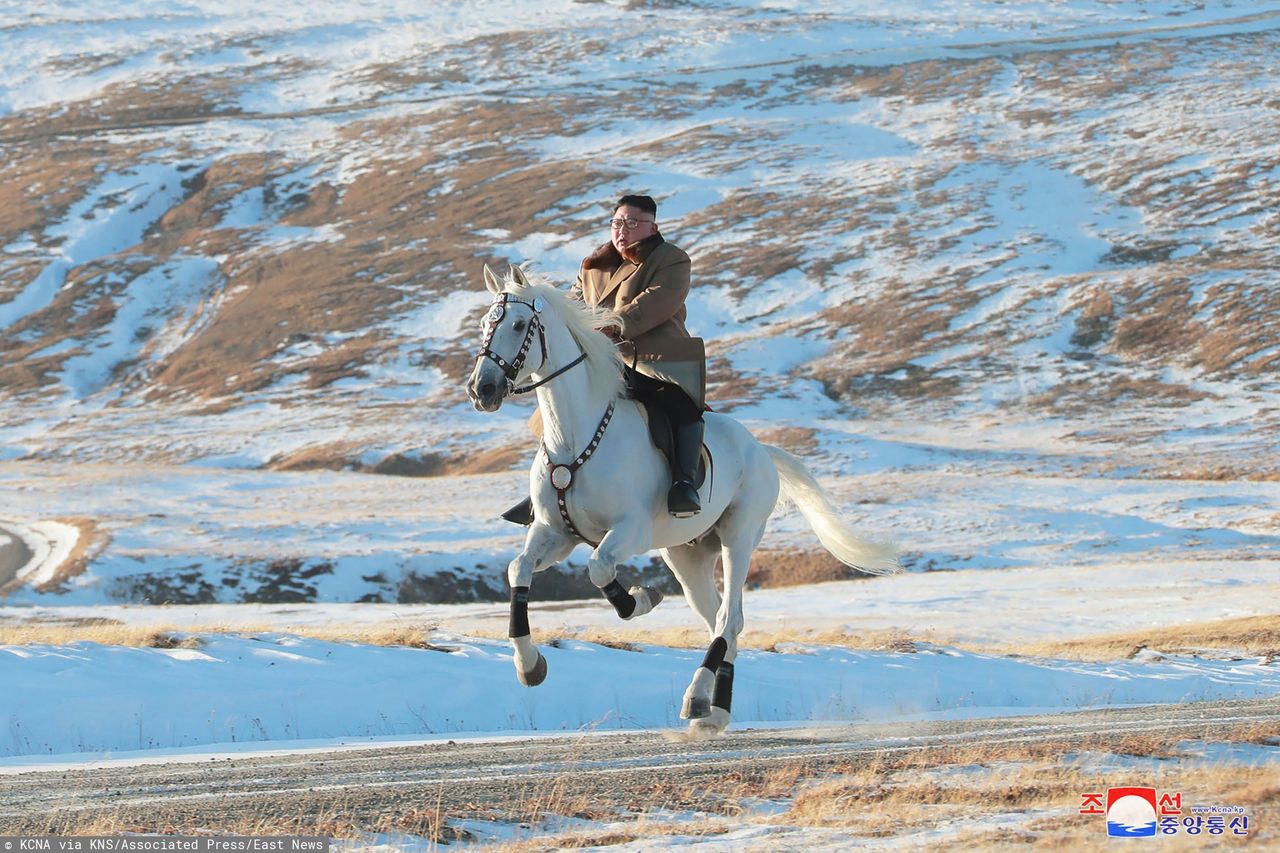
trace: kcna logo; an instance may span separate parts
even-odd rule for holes
[[[1138,837],[1155,836],[1157,832],[1157,794],[1155,788],[1127,787],[1109,789],[1107,793],[1107,802],[1106,815],[1108,835],[1112,837]],[[1180,805],[1181,795],[1179,793],[1177,812],[1181,812]]]
[[[1146,837],[1158,835],[1158,820],[1161,815],[1181,815],[1182,793],[1167,793],[1159,797],[1155,788],[1146,787],[1120,787],[1108,789],[1105,798],[1100,794],[1082,794],[1081,814],[1105,814],[1108,833],[1110,837]]]
[[[1179,792],[1158,793],[1156,789],[1148,787],[1119,787],[1108,789],[1105,795],[1098,793],[1082,793],[1079,814],[1105,815],[1108,837],[1153,837],[1157,835],[1218,836],[1244,837],[1250,834],[1249,817],[1240,806],[1192,806],[1189,814],[1183,814],[1183,795]]]

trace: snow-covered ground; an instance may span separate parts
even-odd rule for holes
[[[507,612],[504,605],[325,604],[72,606],[43,604],[0,608],[0,622],[13,625],[92,620],[173,631],[178,648],[119,648],[90,644],[0,647],[0,677],[8,687],[4,704],[10,735],[0,752],[21,767],[34,755],[193,747],[253,741],[291,741],[680,725],[674,714],[701,652],[646,646],[626,651],[568,639],[545,649],[552,676],[535,691],[517,685],[504,640]],[[920,573],[747,593],[748,631],[785,638],[775,651],[746,650],[740,657],[735,710],[740,723],[779,723],[966,715],[1280,695],[1280,669],[1261,659],[1217,649],[1220,660],[1144,653],[1133,659],[1103,664],[983,654],[931,643],[917,643],[917,651],[852,651],[804,642],[807,635],[884,631],[998,648],[1271,613],[1280,587],[1273,560],[1208,563],[1186,561],[1152,565],[1113,558],[1102,565]],[[622,624],[604,600],[533,604],[535,638],[594,632],[604,636]],[[337,630],[423,629],[432,650],[319,641],[298,635]],[[626,627],[630,631],[694,628],[696,618],[678,598]],[[232,631],[230,635],[202,633],[202,627]]]
[[[568,639],[543,648],[551,674],[537,690],[516,683],[507,643],[441,629],[427,632],[431,649],[320,641],[268,630],[223,635],[178,633],[175,648],[121,648],[88,643],[0,647],[0,679],[7,686],[2,706],[9,734],[0,744],[3,766],[24,767],[53,755],[195,748],[206,753],[246,742],[270,742],[276,749],[326,742],[504,732],[679,727],[678,710],[684,690],[703,652],[652,646],[619,649]],[[1066,709],[1280,695],[1280,669],[1257,658],[1216,660],[1145,653],[1132,660],[1098,663],[987,655],[921,643],[912,651],[859,651],[784,641],[773,651],[745,650],[739,654],[733,709],[740,725],[996,715]],[[873,581],[750,595],[747,607],[773,613],[775,622],[860,628],[856,606],[832,619],[831,610],[876,595]],[[199,617],[216,625],[247,618],[262,624],[318,620],[313,608],[235,606],[198,614],[163,612],[169,624]],[[399,626],[451,621],[450,608],[382,608],[380,615]],[[538,621],[604,625],[607,603],[594,602]],[[324,618],[344,625],[370,618],[347,607],[324,609]],[[156,619],[158,614],[109,608],[89,610],[94,616]],[[990,606],[1031,606],[1036,591],[1025,586],[1017,601],[990,602]],[[915,610],[949,606],[947,596],[916,599]],[[892,621],[928,616],[904,605]],[[86,614],[79,609],[40,615],[69,618]],[[1068,618],[1086,608],[1081,605],[1049,617]],[[496,618],[460,620],[493,628]],[[982,621],[970,605],[969,624]],[[1090,613],[1089,628],[1104,621]]]

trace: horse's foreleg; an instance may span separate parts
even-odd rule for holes
[[[534,573],[563,558],[572,550],[573,544],[547,526],[535,523],[528,533],[524,550],[508,565],[508,579],[511,591],[509,634],[514,653],[513,661],[520,681],[527,686],[536,686],[545,679],[547,672],[546,661],[532,641],[528,617],[529,591]]]
[[[652,538],[651,524],[646,518],[621,523],[607,532],[588,560],[589,575],[592,583],[598,587],[623,619],[631,619],[649,612],[662,600],[662,593],[650,587],[635,586],[626,591],[617,580],[617,564],[625,559],[648,549]],[[643,514],[635,513],[630,516],[634,518]]]
[[[547,667],[545,659],[532,641],[528,619],[529,586],[518,586],[511,589],[509,637],[513,647],[513,660],[519,681],[526,686],[537,686],[543,682],[547,674]]]

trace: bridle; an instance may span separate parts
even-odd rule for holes
[[[497,294],[485,319],[485,333],[480,358],[488,358],[496,363],[507,380],[507,394],[520,394],[529,392],[547,383],[586,360],[586,351],[580,351],[578,357],[537,382],[521,386],[515,386],[515,378],[523,371],[536,329],[542,353],[542,366],[546,363],[548,356],[545,332],[539,313],[546,307],[543,298],[537,295],[532,302],[519,299],[505,291]],[[588,446],[569,464],[557,464],[551,457],[550,451],[544,442],[541,449],[547,460],[549,472],[549,480],[557,495],[557,506],[563,522],[570,534],[596,548],[600,544],[583,535],[568,513],[567,494],[576,472],[595,452],[614,414],[615,403],[611,400]],[[492,339],[510,304],[518,304],[529,308],[532,313],[521,345],[515,357],[509,362],[491,349]]]
[[[488,358],[495,362],[507,380],[507,394],[526,394],[547,383],[586,360],[586,352],[580,352],[577,358],[537,382],[521,386],[515,385],[515,379],[523,370],[536,330],[542,355],[542,365],[545,365],[548,355],[544,327],[540,319],[540,313],[545,307],[545,301],[539,296],[534,298],[532,302],[521,300],[507,292],[497,294],[485,319],[485,334],[482,345],[483,349],[479,357]],[[532,313],[523,341],[514,359],[509,362],[491,349],[491,341],[510,303],[528,307]]]

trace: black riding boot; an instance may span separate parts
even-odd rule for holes
[[[531,498],[527,497],[519,503],[515,505],[501,514],[503,519],[513,523],[525,526],[531,525],[535,519],[532,502]]]
[[[671,462],[673,484],[668,495],[668,508],[671,515],[682,518],[696,515],[701,509],[698,493],[693,484],[694,476],[701,452],[704,429],[704,423],[699,419],[679,426],[674,429],[674,445]]]

